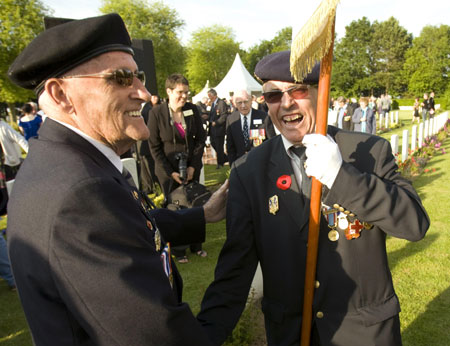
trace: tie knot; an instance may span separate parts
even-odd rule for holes
[[[305,152],[306,148],[303,146],[296,147],[293,146],[290,148],[291,152],[292,152],[302,160],[306,159],[305,158]]]

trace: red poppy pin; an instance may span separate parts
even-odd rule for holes
[[[291,184],[291,177],[287,175],[283,175],[279,177],[276,184],[279,189],[286,190],[290,188]]]

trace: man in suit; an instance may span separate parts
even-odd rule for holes
[[[354,131],[363,132],[372,134],[376,134],[376,118],[373,109],[368,107],[368,97],[361,97],[359,101],[360,106],[354,112],[352,117],[352,121],[354,125]]]
[[[415,241],[423,238],[429,226],[429,219],[415,190],[398,172],[389,142],[381,138],[367,134],[345,131],[329,126],[327,136],[313,134],[315,126],[319,65],[299,84],[290,75],[290,50],[267,55],[256,66],[255,73],[263,82],[264,96],[269,108],[269,115],[281,134],[270,139],[236,161],[230,175],[230,187],[227,205],[227,238],[219,257],[214,281],[207,289],[198,318],[216,345],[220,345],[234,328],[244,308],[258,261],[262,268],[264,297],[262,301],[268,345],[299,345],[300,340],[309,215],[310,183],[308,176],[315,176],[324,186],[322,201],[323,215],[321,219],[313,311],[312,345],[337,346],[372,345],[396,346],[401,345],[399,314],[400,308],[393,286],[386,253],[385,239],[388,235]]]
[[[212,200],[210,205],[183,213],[175,213],[165,209],[153,210],[145,197],[130,182],[119,157],[137,141],[148,139],[149,132],[141,114],[141,105],[151,98],[144,85],[145,73],[137,70],[129,35],[121,17],[115,13],[103,16],[67,22],[44,31],[27,46],[10,67],[8,74],[12,81],[23,88],[35,89],[41,106],[48,118],[40,129],[39,138],[31,141],[29,153],[16,179],[9,206],[8,225],[9,254],[19,294],[35,345],[208,345],[208,341],[187,305],[181,302],[182,282],[170,255],[170,245],[203,242],[205,235],[204,222],[220,219],[220,199]]]
[[[209,129],[210,141],[212,146],[216,152],[217,156],[217,169],[221,168],[227,160],[226,156],[224,152],[224,145],[226,130],[226,120],[228,115],[228,111],[227,104],[222,99],[218,98],[217,93],[214,89],[210,89],[207,94],[210,100],[211,104],[210,114],[209,121]]]
[[[252,108],[252,100],[246,90],[239,90],[234,93],[233,100],[236,110],[227,119],[226,131],[227,139],[226,147],[230,166],[238,158],[242,156],[249,151],[255,146],[259,145],[265,137],[258,134],[258,138],[252,138],[250,130],[255,130],[260,128],[263,124],[267,114],[261,111]]]

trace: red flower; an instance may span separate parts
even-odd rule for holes
[[[291,182],[291,177],[287,175],[283,175],[279,177],[277,181],[277,186],[279,189],[286,190],[290,188],[292,181]]]

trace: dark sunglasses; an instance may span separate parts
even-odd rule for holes
[[[61,77],[62,79],[73,78],[104,78],[109,80],[113,80],[122,86],[127,87],[133,85],[134,76],[141,81],[145,86],[145,80],[146,80],[144,71],[137,71],[133,72],[128,69],[118,69],[110,73],[100,73],[94,74],[78,75]]]
[[[303,99],[307,97],[308,95],[308,86],[306,85],[296,85],[291,87],[284,91],[278,90],[269,91],[262,94],[264,96],[264,100],[268,103],[276,103],[280,102],[282,97],[284,93],[288,93],[290,97],[294,98],[295,99]]]

